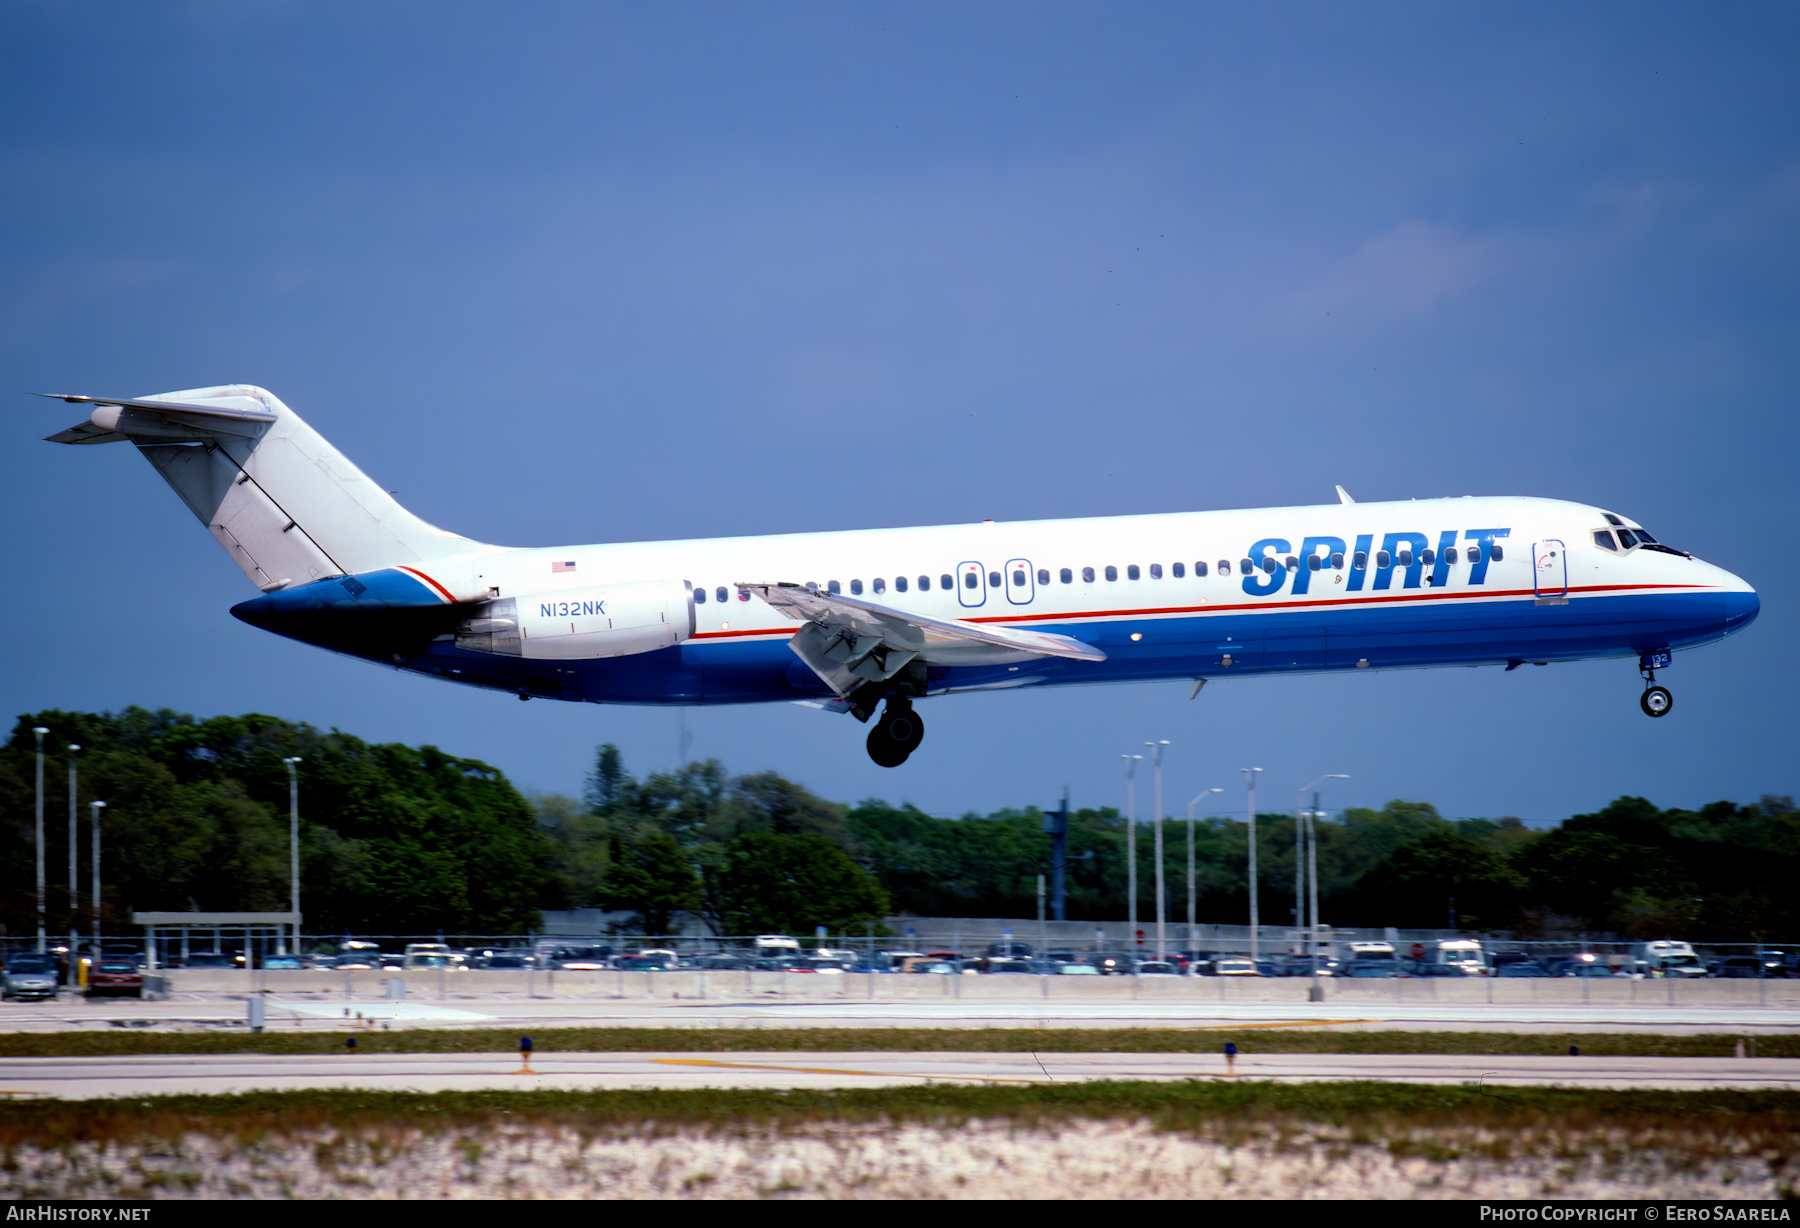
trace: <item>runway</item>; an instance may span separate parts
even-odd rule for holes
[[[13,1059],[0,1062],[0,1094],[71,1099],[331,1088],[400,1091],[673,1088],[860,1088],[929,1083],[1058,1084],[1097,1080],[1267,1079],[1288,1082],[1376,1079],[1421,1084],[1506,1086],[1555,1085],[1620,1089],[1800,1089],[1800,1061],[1785,1059],[1470,1056],[1452,1055],[1239,1055],[1230,1074],[1222,1054],[768,1053],[539,1053],[526,1072],[515,1054],[160,1055],[128,1057]]]

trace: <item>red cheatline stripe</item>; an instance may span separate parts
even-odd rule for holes
[[[1474,590],[1452,593],[1407,593],[1376,596],[1335,598],[1326,600],[1278,601],[1184,607],[1147,608],[1059,614],[1020,614],[971,617],[965,621],[980,623],[1012,623],[1050,621],[1077,621],[1157,615],[1302,609],[1306,610],[1351,606],[1481,599],[1500,599],[1535,597],[1535,590]],[[1571,594],[1675,589],[1684,590],[1705,588],[1701,585],[1638,584],[1630,585],[1571,586],[1567,591]]]
[[[1112,610],[1108,611],[1023,614],[972,617],[962,620],[973,623],[1080,622],[1117,618],[1293,609],[1307,610],[1348,606],[1476,599],[1503,599],[1535,597],[1535,590],[1476,590],[1454,593],[1426,593],[1337,598],[1317,601],[1295,601]],[[1569,594],[1704,589],[1704,585],[1640,584],[1624,585],[1570,586]],[[701,632],[689,638],[696,640],[778,635],[790,636],[799,629],[798,625],[790,627]]]
[[[429,576],[419,570],[405,566],[399,566],[397,569],[407,573],[423,581],[439,594],[445,602],[454,604],[455,600],[448,590]]]

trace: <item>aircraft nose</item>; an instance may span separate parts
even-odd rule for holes
[[[1755,620],[1760,611],[1760,597],[1753,588],[1739,580],[1742,589],[1724,593],[1725,609],[1724,628],[1727,635],[1743,630]]]

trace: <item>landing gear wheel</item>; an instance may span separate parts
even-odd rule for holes
[[[1649,716],[1659,718],[1667,714],[1673,708],[1672,694],[1663,686],[1651,686],[1644,691],[1640,701],[1641,708]]]
[[[876,764],[885,767],[896,767],[903,763],[920,744],[924,735],[923,722],[910,705],[900,706],[891,702],[870,731],[866,743],[869,755]]]

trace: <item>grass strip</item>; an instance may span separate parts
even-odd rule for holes
[[[1296,1123],[1367,1129],[1372,1137],[1453,1128],[1651,1131],[1712,1139],[1753,1138],[1785,1159],[1800,1153],[1800,1092],[1692,1090],[1688,1091],[1508,1088],[1502,1096],[1473,1087],[1418,1086],[1380,1082],[1285,1084],[1241,1080],[1174,1083],[1121,1081],[1048,1086],[916,1086],[856,1090],[656,1089],[589,1091],[459,1091],[432,1093],[320,1090],[0,1103],[0,1149],[175,1138],[188,1132],[244,1138],[277,1137],[318,1129],[358,1132],[411,1128],[424,1131],[558,1125],[597,1135],[618,1132],[641,1138],[685,1128],[782,1130],[825,1124],[917,1124],[953,1127],[977,1120],[1029,1128],[1092,1120],[1138,1120],[1163,1130],[1248,1130]]]
[[[1572,1045],[1591,1056],[1732,1057],[1739,1034],[1419,1032],[1242,1028],[750,1028],[511,1028],[306,1031],[100,1032],[0,1033],[0,1058],[210,1054],[322,1054],[343,1052],[349,1034],[363,1053],[516,1052],[520,1036],[528,1030],[538,1051],[548,1052],[904,1052],[1217,1053],[1230,1041],[1240,1053],[1345,1054],[1566,1055]],[[1800,1057],[1800,1035],[1757,1035],[1755,1049],[1760,1057]]]

